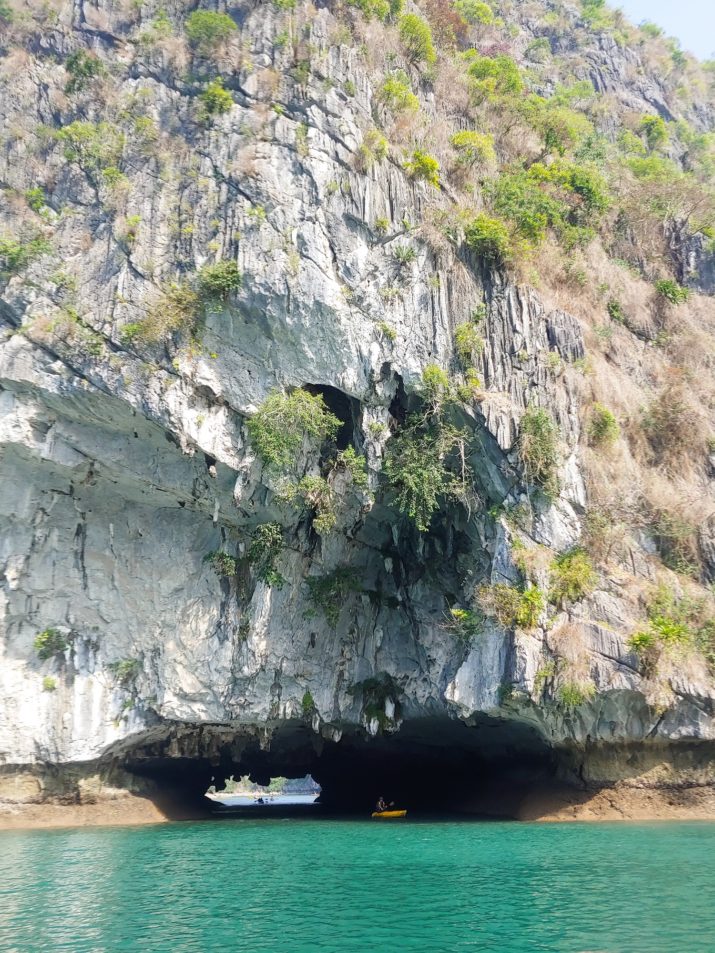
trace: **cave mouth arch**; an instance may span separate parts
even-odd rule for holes
[[[166,723],[122,744],[125,750],[113,752],[113,765],[149,782],[158,802],[190,805],[209,814],[211,806],[204,793],[224,778],[245,776],[264,786],[274,777],[300,778],[310,774],[321,788],[320,804],[328,813],[370,813],[379,795],[416,813],[479,813],[483,798],[498,799],[500,790],[512,792],[550,783],[559,774],[558,758],[536,729],[522,723],[483,715],[469,724],[443,716],[406,720],[398,731],[371,736],[354,725],[341,731],[332,725],[322,736],[303,720],[285,721],[271,726],[269,741],[265,726]]]

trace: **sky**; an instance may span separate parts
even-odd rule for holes
[[[715,53],[715,0],[611,0],[610,5],[621,8],[632,22],[637,24],[646,19],[655,23],[662,27],[668,35],[679,39],[683,48],[693,53],[701,59],[710,59]]]

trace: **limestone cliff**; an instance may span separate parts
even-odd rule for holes
[[[617,141],[631,113],[659,116],[674,127],[668,160],[686,176],[696,147],[715,127],[715,110],[706,90],[689,102],[630,39],[586,22],[567,4],[493,4],[497,16],[442,44],[429,71],[414,58],[396,17],[329,3],[200,5],[229,19],[217,40],[186,28],[195,4],[57,2],[16,4],[3,13],[0,182],[4,266],[0,302],[0,759],[3,770],[137,758],[144,745],[153,757],[241,761],[241,741],[296,730],[301,752],[364,738],[420,741],[419,724],[472,724],[469,748],[487,747],[488,725],[527,734],[545,747],[694,745],[715,738],[706,581],[713,578],[712,473],[704,440],[713,433],[713,258],[708,231],[670,209],[654,232],[636,230],[632,195],[610,200],[611,227],[566,251],[554,235],[503,262],[464,238],[497,173],[523,154],[544,162],[539,144],[509,127],[506,103],[476,98],[457,76],[464,48],[495,61],[509,53],[543,103],[560,94],[554,73],[588,83],[590,94],[591,149]],[[429,370],[444,370],[438,415],[459,433],[459,493],[442,495],[425,528],[411,520],[384,465],[414,416],[430,414]],[[262,458],[246,426],[270,395],[302,388],[340,421],[333,443],[304,440],[287,470],[296,484],[306,475],[320,481],[321,496],[284,493],[283,477]],[[636,650],[658,581],[678,604],[698,601],[697,637]],[[695,405],[678,424],[702,442],[683,441],[673,467],[641,417],[670,387],[684,388]],[[524,451],[524,416],[538,408],[556,425],[555,491],[539,489]],[[497,149],[480,174],[455,159],[454,131],[471,127],[481,115]],[[576,552],[589,561],[582,592],[553,595],[559,558]],[[612,405],[621,430],[609,450],[594,450],[593,407]],[[529,621],[494,605],[494,593],[514,599],[529,591],[543,594]],[[652,283],[670,275],[693,292],[681,305],[652,297]],[[270,575],[256,569],[265,524],[281,527]],[[686,565],[673,560],[666,528],[685,520]],[[395,73],[417,105],[397,106],[384,87]],[[338,461],[348,447],[366,459],[366,482]],[[615,756],[594,762],[593,777],[626,774]],[[208,294],[208,277],[234,262],[230,285]],[[434,154],[440,178],[424,174],[416,152]],[[654,498],[697,500],[686,516]],[[438,37],[442,4],[423,8]],[[315,530],[327,493],[332,527]],[[465,358],[464,327],[475,329]]]

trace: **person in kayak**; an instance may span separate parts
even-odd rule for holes
[[[393,807],[395,802],[390,802],[389,806],[382,795],[378,799],[376,805],[376,812],[380,813],[388,810],[388,807]]]

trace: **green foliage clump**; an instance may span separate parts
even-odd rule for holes
[[[39,213],[46,205],[46,199],[44,189],[41,187],[34,187],[25,191],[25,198],[29,206],[34,212]]]
[[[668,144],[670,136],[667,124],[660,116],[647,115],[641,118],[639,125],[638,130],[645,139],[648,149],[652,152],[665,147]]]
[[[48,628],[37,635],[34,640],[34,648],[40,660],[45,661],[55,656],[63,654],[70,645],[65,635],[55,628]]]
[[[390,485],[396,494],[396,503],[398,510],[412,520],[419,532],[426,532],[429,528],[433,515],[439,508],[441,501],[461,498],[465,477],[457,475],[450,463],[450,458],[459,448],[464,446],[465,434],[446,426],[433,426],[424,431],[415,425],[407,427],[390,442],[387,449],[384,471]]]
[[[596,32],[601,32],[610,28],[613,23],[612,13],[606,4],[606,0],[581,0],[582,12],[582,17],[586,25],[592,30]]]
[[[477,604],[486,615],[492,617],[501,625],[507,628],[518,628],[529,630],[537,626],[546,604],[543,592],[538,587],[518,588],[502,582],[491,586],[481,586],[476,593]]]
[[[205,119],[209,119],[214,116],[221,115],[230,111],[234,104],[233,98],[230,92],[224,88],[221,78],[216,78],[208,84],[206,88],[199,96],[202,106],[202,112]]]
[[[378,98],[390,109],[395,112],[416,112],[419,108],[419,100],[412,90],[409,79],[404,71],[399,70],[386,77],[378,93]]]
[[[496,160],[496,155],[494,147],[494,137],[490,134],[467,130],[462,130],[452,135],[450,139],[451,144],[458,154],[457,161],[458,165],[470,167],[478,163],[485,164]]]
[[[551,586],[549,594],[550,601],[559,606],[579,601],[591,594],[597,585],[598,577],[590,558],[584,549],[577,547],[557,557],[551,565]]]
[[[204,556],[203,561],[211,565],[211,568],[215,571],[217,575],[224,577],[232,577],[237,575],[239,566],[237,558],[229,554],[221,551],[211,551]]]
[[[412,245],[397,245],[393,250],[393,256],[395,260],[401,267],[412,263],[417,259],[417,251]]]
[[[473,95],[479,102],[487,100],[494,101],[502,98],[517,97],[521,95],[524,89],[524,84],[519,67],[512,58],[504,54],[500,54],[494,57],[481,56],[470,50],[469,56],[470,62],[468,69],[468,74]]]
[[[54,692],[57,688],[57,683],[56,679],[51,676],[44,676],[42,684],[42,690],[46,692]]]
[[[684,575],[693,575],[698,571],[700,564],[700,555],[697,540],[697,530],[695,525],[676,512],[665,510],[660,510],[656,513],[651,527],[654,539],[659,555],[666,566],[674,571]]]
[[[481,257],[497,264],[503,264],[509,261],[512,251],[511,238],[508,226],[500,219],[490,217],[483,213],[479,213],[465,229],[465,240],[467,245]]]
[[[482,631],[482,616],[473,610],[452,606],[449,611],[447,625],[446,627],[459,639],[465,642],[469,642]]]
[[[48,240],[40,235],[26,241],[22,241],[6,236],[0,236],[0,276],[5,277],[22,271],[35,259],[51,251],[51,246]]]
[[[627,320],[625,312],[620,302],[615,299],[610,299],[607,303],[606,310],[611,320],[621,324],[626,324]]]
[[[70,94],[80,91],[86,87],[89,82],[105,73],[104,65],[99,58],[81,49],[69,55],[65,63],[66,70],[70,74],[70,78],[65,87],[65,91]]]
[[[341,469],[349,473],[354,486],[361,490],[366,490],[368,486],[367,463],[365,456],[357,453],[354,447],[350,446],[344,450],[339,452],[336,459],[336,468]]]
[[[652,673],[663,650],[674,647],[695,649],[704,655],[711,667],[715,665],[715,617],[706,600],[677,596],[665,586],[659,586],[651,599],[647,609],[648,623],[645,628],[635,632],[629,640],[629,648],[637,654],[648,675]]]
[[[64,145],[64,155],[68,162],[76,162],[84,171],[89,173],[109,167],[118,167],[124,147],[124,135],[114,124],[107,122],[94,123],[77,120],[57,130],[56,139]]]
[[[141,662],[137,659],[125,658],[108,664],[107,668],[114,676],[121,687],[127,689],[133,686],[142,669]]]
[[[368,171],[374,163],[382,161],[388,156],[389,146],[387,139],[376,129],[372,129],[365,134],[363,141],[358,151],[358,165],[362,171]]]
[[[613,444],[618,438],[620,434],[620,428],[614,414],[606,407],[599,403],[595,403],[591,410],[588,432],[589,442],[596,447],[607,447]]]
[[[340,420],[328,410],[321,395],[314,395],[303,389],[297,389],[288,395],[274,390],[263,402],[256,413],[248,422],[247,427],[256,451],[267,465],[283,471],[290,470],[305,439],[320,442],[336,436],[342,424]]]
[[[438,413],[444,405],[452,399],[452,385],[446,372],[436,364],[430,364],[425,367],[422,376],[422,395],[432,414]]]
[[[236,24],[228,14],[204,10],[195,10],[188,17],[185,24],[186,34],[191,46],[203,55],[213,52],[230,38],[237,29]]]
[[[322,611],[330,626],[337,627],[342,607],[350,593],[359,589],[354,571],[346,567],[341,567],[325,575],[308,577],[306,581],[309,592],[309,597],[314,606]]]
[[[406,14],[400,18],[399,25],[400,38],[404,44],[408,58],[413,64],[424,63],[429,66],[435,63],[437,58],[430,28],[427,22],[416,14]]]
[[[314,510],[315,514],[312,525],[318,535],[323,536],[332,531],[337,521],[337,513],[335,495],[331,485],[323,476],[309,475],[303,477],[295,488],[295,496],[300,497],[307,506]]]
[[[456,389],[456,396],[459,401],[465,404],[469,404],[479,399],[482,392],[482,381],[476,371],[473,367],[467,367],[464,372],[463,379],[458,385]]]
[[[658,294],[673,305],[678,305],[687,302],[690,296],[689,289],[681,286],[675,281],[671,279],[663,279],[656,282],[655,287]]]
[[[392,344],[397,340],[397,333],[394,327],[385,321],[382,321],[378,323],[377,327],[381,334]]]
[[[574,709],[579,707],[589,701],[595,695],[595,686],[591,683],[587,683],[565,682],[558,687],[557,692],[557,699],[560,705],[567,709]]]
[[[122,341],[130,345],[138,344],[155,345],[164,342],[170,334],[183,330],[193,331],[200,308],[200,300],[198,294],[186,284],[172,283],[165,286],[159,298],[150,308],[144,318],[127,324],[119,331]]]
[[[269,522],[256,527],[251,536],[251,541],[247,551],[247,561],[254,569],[258,578],[270,587],[281,589],[285,583],[285,579],[276,568],[276,562],[283,550],[283,533],[281,525],[276,522]]]
[[[493,207],[498,214],[513,221],[520,235],[535,246],[543,241],[549,229],[554,229],[559,237],[568,245],[579,243],[592,237],[592,232],[585,227],[597,222],[601,214],[608,208],[610,200],[607,185],[599,172],[592,168],[560,160],[549,164],[535,163],[529,169],[502,173],[492,188]]]
[[[401,15],[403,3],[403,0],[348,0],[349,5],[359,8],[368,20],[374,18],[381,20],[382,22],[393,21]]]
[[[200,271],[198,277],[199,292],[202,298],[210,300],[225,300],[231,292],[241,288],[242,278],[235,260],[225,260],[215,264],[204,266]]]
[[[563,92],[561,99],[557,93],[547,99],[535,94],[528,96],[520,105],[518,111],[523,117],[542,138],[544,146],[544,154],[554,154],[563,157],[567,151],[575,149],[581,143],[588,140],[594,133],[594,126],[583,113],[573,109],[567,103],[571,100],[570,92]],[[587,83],[589,94],[593,96],[594,90],[590,83]]]
[[[312,716],[316,709],[315,702],[313,697],[310,691],[306,691],[303,696],[301,704],[303,715],[307,718]]]
[[[440,169],[438,161],[433,157],[421,150],[417,149],[412,152],[411,158],[404,165],[409,176],[426,182],[436,188],[440,187],[439,177]]]
[[[484,347],[484,341],[473,322],[469,321],[456,326],[454,334],[455,348],[460,363],[465,371],[474,366]]]
[[[518,442],[518,455],[528,481],[540,487],[548,497],[556,497],[559,492],[558,467],[559,462],[558,443],[558,429],[552,417],[546,410],[530,406],[525,412],[521,421]]]
[[[464,20],[473,25],[490,25],[494,20],[494,15],[490,6],[481,0],[455,0],[454,7],[456,11]]]

